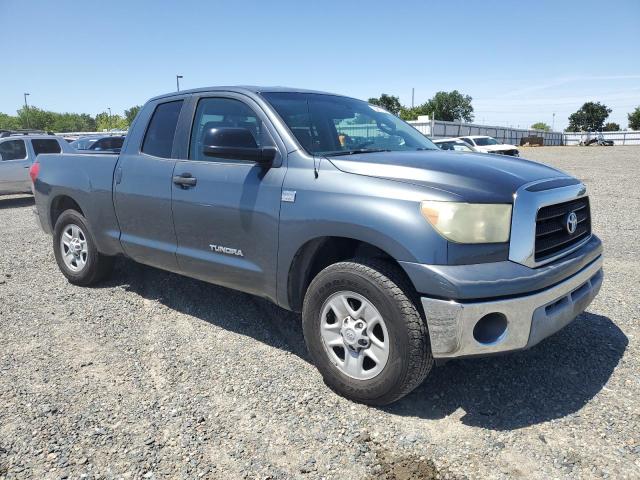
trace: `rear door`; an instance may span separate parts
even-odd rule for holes
[[[30,164],[28,157],[26,143],[24,139],[11,139],[0,142],[0,194],[28,192],[30,189],[28,171]]]
[[[283,155],[286,150],[269,120],[257,104],[244,95],[229,93],[212,96],[194,97],[190,107],[194,112],[191,131],[184,131],[183,148],[174,170],[174,179],[188,177],[193,179],[193,185],[173,184],[173,200],[172,205],[177,241],[177,256],[180,268],[186,275],[247,292],[275,298],[275,284],[281,192],[285,171]],[[278,151],[272,167],[267,169],[252,161],[232,160],[203,155],[203,136],[208,129],[224,127],[243,128],[250,130],[258,147],[274,146]]]
[[[178,270],[175,254],[176,240],[172,218],[171,202],[173,170],[176,162],[173,156],[174,139],[184,100],[166,99],[146,106],[136,124],[147,125],[147,129],[135,128],[128,139],[127,145],[120,156],[114,174],[114,203],[121,233],[120,238],[123,249],[130,257],[142,263],[173,271]]]

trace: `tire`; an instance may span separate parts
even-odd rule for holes
[[[60,270],[70,283],[81,286],[88,286],[96,283],[109,276],[113,268],[114,258],[99,253],[86,220],[80,213],[74,210],[65,210],[58,218],[54,227],[53,240],[54,255]],[[66,238],[62,240],[63,234]]]
[[[302,316],[304,337],[310,356],[329,387],[337,393],[353,401],[377,406],[389,404],[408,394],[424,380],[433,366],[433,361],[426,324],[417,305],[418,298],[397,267],[382,261],[370,259],[356,259],[334,264],[321,271],[312,281],[305,295]],[[364,330],[358,330],[349,315],[343,320],[344,312],[351,312],[362,307],[362,298],[369,302],[362,313],[357,315],[365,324]],[[360,349],[357,355],[348,342],[353,341],[353,330],[360,342],[361,332],[368,332],[369,347]],[[377,359],[384,357],[382,345],[387,344],[387,362],[375,362],[369,359],[369,365],[374,362],[376,366],[364,371],[369,353],[374,353]],[[385,328],[374,327],[376,313],[381,317]],[[340,315],[336,314],[345,299],[349,305]],[[339,337],[335,337],[337,326],[334,321],[340,325]],[[353,368],[355,359],[362,367]],[[344,342],[344,348],[339,345],[341,338]],[[361,354],[365,360],[359,362]]]

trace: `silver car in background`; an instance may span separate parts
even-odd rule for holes
[[[57,153],[73,151],[62,137],[40,133],[18,132],[5,131],[0,133],[0,195],[24,193],[31,193],[31,183],[28,170],[40,153]]]

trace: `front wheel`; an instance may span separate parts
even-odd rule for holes
[[[422,382],[432,368],[433,362],[426,325],[417,307],[412,290],[397,267],[380,261],[364,259],[338,263],[325,268],[312,280],[305,297],[302,316],[305,340],[312,359],[322,375],[326,384],[339,394],[354,401],[375,405],[389,404],[406,395]]]
[[[54,227],[53,242],[54,253],[58,266],[70,283],[83,286],[91,285],[105,278],[111,273],[114,261],[113,257],[106,256],[99,253],[89,230],[86,219],[78,212],[74,210],[66,210],[58,218]]]

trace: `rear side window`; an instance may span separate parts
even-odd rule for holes
[[[25,144],[23,140],[11,140],[0,143],[0,161],[11,160],[16,160],[25,159],[27,156],[26,151]]]
[[[170,158],[179,115],[183,102],[184,101],[180,100],[157,105],[149,124],[144,140],[141,152],[151,155],[164,158]]]
[[[33,149],[36,156],[40,154],[61,153],[61,148],[57,140],[53,139],[31,139]]]

